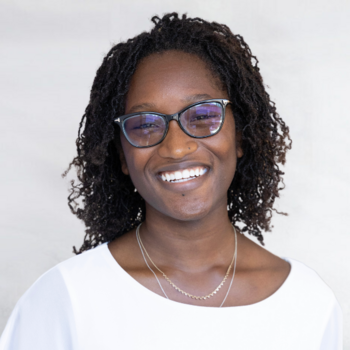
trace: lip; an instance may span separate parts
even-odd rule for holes
[[[157,180],[161,183],[161,185],[168,189],[173,191],[180,192],[192,190],[201,186],[203,182],[207,179],[207,177],[210,173],[211,168],[209,165],[197,162],[186,162],[184,163],[172,164],[158,169],[156,176]],[[160,174],[162,172],[168,172],[181,171],[189,168],[193,168],[195,167],[202,167],[207,170],[204,174],[194,179],[188,179],[187,181],[175,183],[171,182],[163,181]]]

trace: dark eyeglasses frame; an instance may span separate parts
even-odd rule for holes
[[[114,123],[116,123],[122,130],[124,135],[128,141],[131,145],[137,148],[147,148],[155,146],[162,142],[165,138],[168,132],[169,126],[170,121],[175,120],[179,123],[178,124],[184,133],[191,137],[200,139],[210,137],[216,135],[221,129],[225,119],[226,106],[232,102],[226,99],[209,99],[194,103],[186,107],[177,113],[170,115],[163,114],[155,112],[149,112],[145,111],[141,112],[137,112],[121,116],[114,119]],[[222,121],[219,129],[215,133],[205,136],[194,136],[188,133],[183,127],[180,121],[180,116],[187,110],[197,105],[205,103],[210,103],[215,102],[220,104],[222,108],[223,113],[222,117]],[[166,120],[166,127],[162,139],[155,144],[148,146],[140,146],[134,145],[128,137],[124,125],[126,120],[131,117],[138,115],[142,115],[144,114],[151,114],[159,116]]]

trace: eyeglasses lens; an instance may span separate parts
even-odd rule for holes
[[[206,103],[194,106],[185,111],[180,117],[180,121],[184,129],[191,135],[195,137],[200,137],[209,136],[217,133],[221,126],[223,119],[223,112],[221,104],[214,102]]]
[[[164,132],[166,128],[166,124],[165,120],[161,117],[156,115],[150,114],[140,114],[127,119],[124,124],[124,128],[127,135],[132,144],[140,147],[151,146],[157,143],[163,138]]]
[[[203,137],[212,135],[218,132],[221,126],[223,119],[223,109],[220,103],[214,102],[208,102],[191,107],[183,112],[180,117],[180,123],[187,133],[195,137]],[[125,132],[130,142],[137,147],[145,147],[155,145],[163,138],[166,127],[166,120],[160,116],[153,114],[139,114],[131,117],[125,120],[124,125]]]

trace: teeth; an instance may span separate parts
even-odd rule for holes
[[[181,172],[177,171],[179,172],[175,172],[175,179],[178,180],[182,179],[182,175]]]
[[[170,173],[163,173],[162,172],[161,177],[163,181],[172,182],[182,182],[195,179],[195,178],[200,176],[206,173],[208,169],[200,167],[202,168],[190,169],[191,170],[186,169],[182,171],[177,171]]]
[[[190,172],[188,170],[184,170],[182,173],[182,178],[189,178],[190,176]]]

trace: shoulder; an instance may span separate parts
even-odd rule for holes
[[[294,259],[283,258],[291,264],[291,271],[281,290],[279,297],[289,304],[288,307],[292,315],[298,318],[302,317],[313,322],[308,326],[312,328],[312,324],[329,322],[330,319],[336,319],[338,324],[342,324],[342,313],[338,302],[332,290],[314,270],[303,263]]]
[[[265,283],[267,290],[266,296],[275,294],[283,296],[283,303],[304,305],[306,308],[315,307],[319,307],[324,310],[329,305],[337,301],[332,290],[323,280],[316,271],[296,259],[280,257],[275,255],[261,247],[247,238],[243,237],[241,246],[244,257],[240,259],[245,268],[250,268],[250,270],[257,272],[259,285]]]
[[[89,275],[99,273],[95,270],[103,269],[102,266],[104,261],[103,256],[107,245],[105,244],[94,249],[90,250],[66,260],[58,264],[39,277],[20,299],[18,304],[22,307],[28,304],[33,305],[37,302],[41,305],[43,305],[47,302],[54,301],[55,305],[68,300],[69,295],[74,284],[78,284]]]
[[[285,258],[291,265],[291,272],[285,283],[284,292],[279,295],[289,301],[290,316],[302,323],[309,332],[317,334],[318,330],[322,335],[322,345],[319,349],[341,349],[342,335],[343,315],[339,304],[332,290],[314,270],[303,263],[293,259]]]
[[[312,298],[316,302],[322,302],[335,299],[334,293],[331,289],[323,280],[316,271],[309,267],[305,264],[297,260],[289,258],[283,258],[290,263],[291,267],[291,272],[288,281],[292,286],[294,291],[295,295],[304,295],[305,297]]]
[[[56,265],[53,269],[59,270],[62,275],[65,276],[69,274],[81,274],[88,273],[88,271],[92,271],[101,267],[105,263],[105,259],[106,251],[108,250],[107,243],[105,243],[66,260]]]
[[[10,349],[15,348],[28,349],[64,349],[73,348],[76,340],[76,302],[84,297],[86,288],[90,288],[97,281],[93,277],[101,275],[101,271],[106,270],[103,259],[106,254],[107,244],[96,248],[62,262],[55,266],[39,277],[20,299],[17,303],[8,321],[0,342],[0,349]],[[90,285],[87,287],[85,281],[89,281]]]
[[[109,262],[107,253],[108,251],[107,243],[105,243],[82,253],[66,260],[58,264],[44,274],[34,283],[33,287],[45,284],[49,286],[61,285],[67,289],[68,293],[71,293],[74,288],[85,283],[84,281],[88,281],[104,274],[104,272],[108,271]]]

